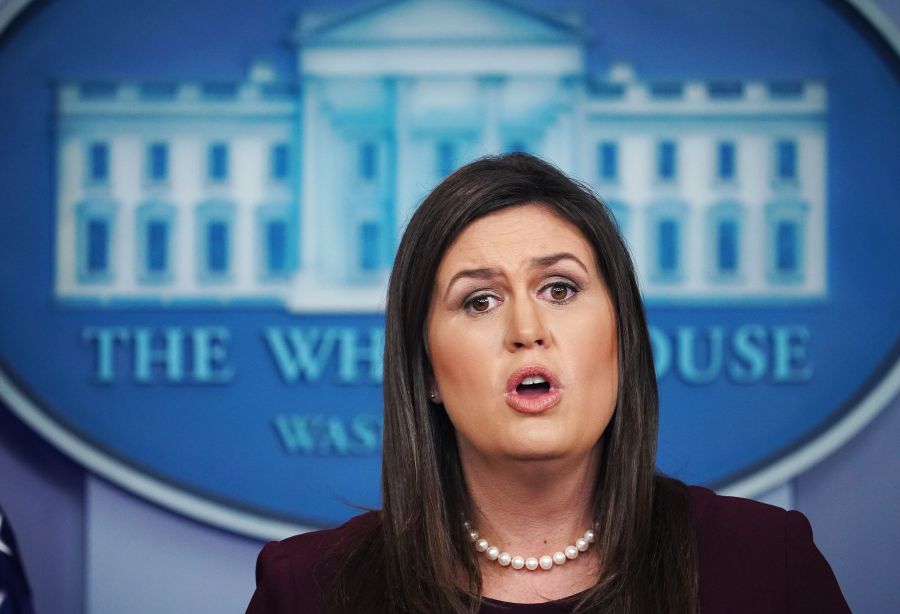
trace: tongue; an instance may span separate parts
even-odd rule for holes
[[[549,391],[549,384],[543,383],[544,384],[526,385],[521,385],[517,386],[516,390],[519,395],[528,398],[536,397],[546,393]]]

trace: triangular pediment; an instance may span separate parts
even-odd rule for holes
[[[575,43],[581,39],[581,29],[577,24],[504,0],[396,0],[373,5],[337,16],[308,15],[301,19],[297,37],[301,43],[309,46],[376,45],[381,44],[390,45],[414,43],[490,43],[494,44]]]

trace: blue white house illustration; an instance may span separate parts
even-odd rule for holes
[[[58,177],[55,294],[61,301],[105,305],[133,302],[176,306],[210,302],[273,302],[293,311],[376,311],[381,309],[388,272],[403,226],[424,194],[456,167],[486,153],[519,150],[538,154],[594,187],[607,200],[631,246],[648,300],[660,302],[823,298],[826,294],[826,87],[816,81],[642,81],[630,66],[611,57],[607,74],[593,75],[586,68],[586,37],[577,21],[543,14],[500,0],[395,0],[340,14],[302,14],[296,26],[297,75],[279,75],[262,62],[253,65],[242,82],[63,82],[58,87],[57,126]]]

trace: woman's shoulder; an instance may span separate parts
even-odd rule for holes
[[[707,488],[696,486],[687,486],[691,497],[694,522],[698,529],[712,529],[722,526],[743,527],[742,533],[752,532],[755,528],[769,533],[772,528],[786,521],[786,516],[789,512],[779,507],[753,500],[737,497],[720,495]],[[798,516],[803,517],[799,512],[792,512]]]
[[[702,611],[783,611],[802,612],[849,612],[831,568],[814,543],[811,525],[802,513],[747,499],[718,495],[709,489],[691,486],[692,509],[698,548],[701,606]]]
[[[262,549],[257,559],[256,570],[256,589],[247,610],[248,614],[306,611],[311,612],[320,611],[323,592],[321,581],[327,574],[323,568],[328,562],[328,553],[342,544],[351,542],[363,534],[373,531],[380,525],[380,512],[371,511],[352,518],[345,523],[332,529],[305,532],[282,540],[269,542]]]
[[[347,540],[360,533],[373,529],[379,525],[381,516],[380,511],[369,511],[354,517],[338,527],[327,529],[306,532],[292,536],[278,542],[269,542],[264,548],[260,556],[269,548],[271,555],[283,559],[288,559],[296,563],[313,563],[317,560],[332,547]]]

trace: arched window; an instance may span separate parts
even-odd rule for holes
[[[662,283],[677,283],[683,279],[685,246],[687,239],[684,235],[686,218],[688,209],[686,203],[676,200],[654,202],[648,209],[648,243],[650,250],[650,275],[651,281]]]
[[[270,146],[269,159],[269,176],[272,181],[280,183],[285,182],[290,178],[290,148],[287,142],[276,142]]]
[[[296,257],[295,234],[291,225],[290,208],[287,203],[271,203],[260,206],[257,210],[257,247],[258,269],[262,280],[282,280],[288,277],[295,268]]]
[[[786,199],[770,202],[766,208],[766,216],[768,233],[768,277],[772,283],[802,283],[805,277],[806,249],[806,220],[809,207],[807,203],[797,200]]]
[[[233,256],[233,229],[234,207],[232,202],[221,200],[208,200],[197,207],[197,232],[198,278],[202,281],[226,281],[230,278]]]
[[[733,281],[741,275],[743,264],[741,255],[744,220],[744,207],[736,201],[724,201],[714,205],[709,209],[707,221],[707,271],[714,280],[723,281]]]
[[[79,283],[99,283],[108,282],[113,279],[113,254],[115,231],[115,220],[118,206],[114,201],[104,199],[84,201],[75,207],[77,234],[76,241],[77,275]]]
[[[456,169],[458,156],[456,143],[452,140],[448,139],[442,139],[437,142],[436,147],[436,172],[439,178],[445,177],[451,173]]]
[[[530,148],[527,140],[523,138],[515,138],[507,142],[505,150],[510,153],[530,153]]]
[[[379,149],[376,143],[372,141],[364,141],[358,145],[358,172],[359,178],[365,181],[374,181],[379,176]]]
[[[137,248],[138,278],[142,283],[165,283],[172,280],[172,262],[174,230],[175,208],[169,203],[161,201],[148,201],[137,208]]]
[[[381,244],[380,229],[377,221],[366,220],[359,223],[359,266],[361,271],[365,273],[371,273],[376,271],[380,268],[381,260],[380,256],[381,250]]]

